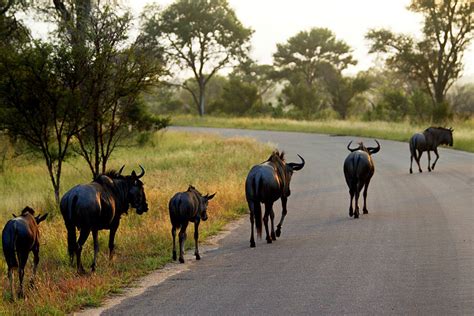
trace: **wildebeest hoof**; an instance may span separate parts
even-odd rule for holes
[[[271,239],[275,241],[276,239],[275,233],[272,233],[271,235]]]
[[[420,168],[419,171],[421,174],[423,172]]]
[[[201,258],[199,254],[197,254],[195,255],[196,259],[196,260],[200,260]]]
[[[354,216],[355,219],[359,218],[359,214],[357,213],[355,213]]]
[[[368,210],[363,210],[363,214],[368,214]]]
[[[177,255],[175,251],[174,251],[172,255],[172,258],[175,262],[177,259]]]
[[[180,256],[179,261],[180,263],[184,263],[185,262],[184,258],[181,258]]]
[[[410,174],[414,173],[413,172],[412,169],[409,170]]]
[[[77,269],[77,273],[80,275],[85,275],[86,273],[85,269],[82,267],[81,267]]]
[[[353,217],[354,214],[352,210],[349,211],[349,216],[352,217]]]
[[[428,168],[428,171],[431,172],[431,168]]]
[[[277,228],[276,233],[276,237],[280,237],[281,233],[281,232],[280,228]]]
[[[250,247],[253,248],[257,247],[256,246],[255,242],[253,241],[250,242]]]
[[[272,243],[272,239],[270,238],[268,238],[266,239],[268,244],[271,244]]]

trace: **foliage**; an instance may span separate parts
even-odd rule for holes
[[[467,84],[460,86],[456,86],[452,89],[448,95],[448,100],[452,107],[453,112],[459,117],[464,118],[469,118],[474,117],[474,85],[473,83]]]
[[[145,113],[146,107],[140,106],[139,97],[144,90],[157,81],[164,71],[161,51],[155,47],[149,46],[144,38],[140,35],[134,42],[128,37],[132,26],[132,15],[126,10],[116,14],[117,7],[106,5],[102,6],[96,5],[90,7],[90,3],[84,2],[77,2],[78,6],[82,3],[82,9],[72,7],[68,8],[56,5],[56,9],[60,14],[60,30],[69,30],[58,35],[59,40],[71,45],[74,58],[73,65],[73,72],[75,77],[81,80],[79,87],[80,97],[77,106],[85,109],[87,119],[84,130],[77,134],[78,144],[76,151],[83,156],[94,176],[106,170],[107,163],[117,145],[128,133],[128,128],[131,124],[137,130],[155,127],[162,127],[166,120],[161,121],[153,120],[151,116]],[[70,20],[74,15],[75,25],[71,25]],[[126,116],[133,113],[133,117]]]
[[[327,28],[313,28],[308,31],[302,31],[292,37],[284,44],[277,44],[277,51],[274,55],[274,64],[278,72],[277,78],[283,79],[288,82],[282,92],[284,104],[294,106],[298,112],[309,118],[319,111],[325,108],[331,97],[334,105],[339,107],[342,93],[338,88],[339,84],[343,82],[341,71],[356,63],[350,52],[350,48],[345,42],[336,39],[335,35]],[[340,108],[348,105],[344,103]],[[345,111],[341,111],[344,116]]]
[[[425,92],[431,96],[434,105],[433,119],[437,121],[445,119],[448,115],[447,106],[445,102],[447,92],[454,82],[460,75],[463,67],[462,60],[463,54],[472,40],[474,35],[473,29],[474,7],[474,2],[470,1],[446,0],[441,1],[431,0],[414,0],[408,9],[424,15],[423,38],[418,41],[411,36],[395,34],[386,29],[372,30],[367,33],[366,37],[372,44],[370,52],[378,52],[388,55],[387,62],[389,67],[394,68],[408,77],[418,81],[422,86]]]
[[[25,46],[21,51],[3,55],[0,61],[0,73],[4,74],[0,80],[0,129],[7,130],[10,136],[22,138],[35,150],[41,153],[45,161],[54,190],[56,202],[59,202],[59,193],[62,164],[66,157],[72,137],[81,129],[81,108],[69,106],[77,99],[75,82],[68,76],[67,63],[65,59],[69,57],[64,47],[50,45],[37,42],[29,46]]]
[[[191,72],[198,88],[197,92],[185,82],[181,86],[190,92],[200,115],[204,115],[206,86],[216,73],[223,68],[231,65],[246,58],[249,50],[249,41],[252,31],[242,25],[229,5],[227,0],[177,0],[162,11],[156,6],[147,7],[144,19],[144,31],[151,42],[160,47],[164,45],[168,60],[173,65]]]

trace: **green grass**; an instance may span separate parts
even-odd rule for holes
[[[377,138],[407,142],[414,133],[422,131],[430,125],[427,124],[411,124],[404,122],[384,122],[380,121],[366,122],[347,120],[299,121],[287,119],[261,118],[230,118],[206,116],[202,118],[197,116],[186,115],[174,116],[172,120],[172,125],[183,126],[218,127],[248,129],[317,133],[335,135],[346,135]],[[467,121],[462,121],[451,123],[454,130],[454,148],[470,152],[474,152],[474,119]]]
[[[41,238],[40,261],[35,290],[26,290],[27,299],[12,303],[8,299],[10,295],[6,274],[7,268],[4,260],[0,260],[0,273],[2,297],[0,301],[0,314],[64,314],[76,311],[80,308],[98,306],[107,295],[120,292],[123,287],[128,286],[139,277],[161,267],[171,260],[171,236],[167,204],[174,192],[185,191],[190,183],[204,194],[218,191],[216,196],[209,204],[209,220],[200,225],[200,239],[218,233],[224,225],[246,211],[243,183],[249,168],[267,157],[271,149],[250,139],[238,138],[223,139],[217,136],[176,132],[155,133],[150,143],[142,147],[119,148],[108,165],[118,169],[122,164],[126,165],[124,173],[130,173],[133,168],[139,170],[138,163],[142,164],[147,171],[143,179],[150,211],[139,217],[132,209],[127,216],[123,216],[116,237],[116,255],[111,263],[108,259],[108,231],[99,232],[100,251],[96,273],[78,277],[74,267],[69,266],[66,248],[66,231],[61,217],[53,202],[53,194],[43,162],[22,157],[4,161],[0,174],[0,225],[4,225],[12,212],[17,213],[27,204],[42,212],[50,211],[51,216],[40,225]],[[76,184],[89,182],[91,177],[84,162],[78,158],[71,158],[65,166],[62,185],[63,192]],[[84,266],[89,267],[92,260],[92,239],[90,235],[83,251]],[[26,270],[25,283],[29,280],[32,270],[31,258]],[[193,240],[189,237],[187,247],[193,248]],[[188,236],[192,236],[193,227],[189,227]]]

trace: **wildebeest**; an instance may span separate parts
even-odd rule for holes
[[[251,232],[250,247],[255,247],[254,232],[254,222],[256,227],[258,236],[261,237],[262,233],[262,218],[261,203],[265,204],[265,213],[263,217],[266,233],[266,237],[267,243],[273,243],[271,242],[281,235],[281,227],[287,212],[287,199],[290,195],[290,183],[293,172],[300,170],[304,167],[305,163],[304,159],[298,155],[302,162],[300,163],[286,163],[284,157],[284,152],[280,153],[276,149],[266,161],[252,167],[246,179],[245,187],[246,197],[250,212]],[[274,220],[273,203],[281,197],[282,207],[282,215],[275,234],[274,227]],[[269,216],[271,221],[271,235],[269,234],[268,221]]]
[[[75,254],[77,258],[77,269],[80,274],[85,273],[81,260],[81,254],[82,248],[92,230],[94,248],[94,255],[93,262],[91,266],[92,271],[95,271],[98,248],[98,231],[104,229],[110,229],[109,242],[109,258],[112,259],[114,251],[114,238],[119,225],[120,219],[122,214],[127,213],[129,206],[136,209],[137,214],[141,215],[148,210],[143,184],[140,179],[146,173],[141,165],[141,172],[138,176],[134,171],[128,176],[121,175],[123,167],[118,171],[111,170],[101,175],[97,176],[94,181],[88,184],[77,185],[64,194],[61,200],[60,207],[67,231],[68,249],[71,265]],[[80,229],[80,236],[76,242],[76,228]]]
[[[169,200],[169,213],[172,226],[173,250],[172,256],[173,260],[177,260],[176,245],[175,241],[176,235],[176,229],[180,228],[179,237],[179,244],[180,248],[179,261],[184,264],[184,243],[186,239],[186,229],[189,222],[194,222],[195,258],[200,261],[200,257],[198,245],[198,239],[199,235],[198,230],[199,224],[201,220],[206,221],[208,217],[207,214],[208,201],[214,197],[216,193],[211,195],[207,194],[204,196],[191,185],[186,192],[178,192]]]
[[[23,298],[23,287],[24,269],[28,259],[29,253],[32,250],[34,257],[33,275],[31,279],[31,284],[33,284],[39,261],[39,235],[38,224],[46,219],[48,213],[42,215],[34,216],[35,211],[29,207],[25,207],[22,211],[20,216],[15,216],[7,222],[3,230],[2,235],[3,250],[8,268],[8,277],[10,285],[10,289],[12,294],[12,299],[14,299],[13,278],[13,270],[18,268],[19,278],[20,283],[18,295]]]
[[[412,170],[413,157],[418,165],[420,174],[422,171],[420,161],[423,151],[427,151],[428,159],[428,171],[434,170],[436,162],[438,161],[439,157],[437,149],[438,145],[446,145],[453,146],[453,138],[452,134],[453,130],[452,128],[447,129],[442,127],[429,127],[422,133],[416,133],[410,138],[409,145],[411,155],[410,160],[410,173],[413,173]],[[434,151],[436,158],[431,167],[430,166],[430,151]]]
[[[380,149],[380,144],[376,139],[377,147],[365,147],[361,141],[358,148],[350,148],[352,141],[347,145],[347,149],[351,152],[344,161],[344,173],[347,185],[349,186],[350,200],[349,217],[359,218],[359,207],[358,202],[360,191],[364,188],[363,196],[364,198],[364,202],[363,213],[368,215],[368,211],[366,205],[367,192],[370,181],[375,171],[374,163],[372,159],[371,155],[377,153]],[[353,211],[352,202],[355,195],[355,209]]]

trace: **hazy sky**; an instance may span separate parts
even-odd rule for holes
[[[229,0],[230,5],[234,8],[239,19],[247,27],[251,27],[254,31],[252,42],[253,49],[252,56],[260,63],[272,63],[272,55],[276,50],[276,43],[283,43],[300,31],[309,29],[313,27],[326,27],[333,31],[338,39],[342,39],[353,48],[353,54],[359,63],[351,72],[366,69],[374,64],[375,55],[368,55],[368,42],[363,39],[369,28],[388,28],[395,32],[409,33],[416,36],[420,34],[422,20],[421,16],[405,9],[411,0]],[[474,76],[474,48],[472,44],[464,59],[465,69],[464,76]],[[130,0],[130,5],[136,12],[140,11],[146,3],[153,2],[150,0]],[[155,0],[155,4],[166,5],[174,1],[168,0]]]

